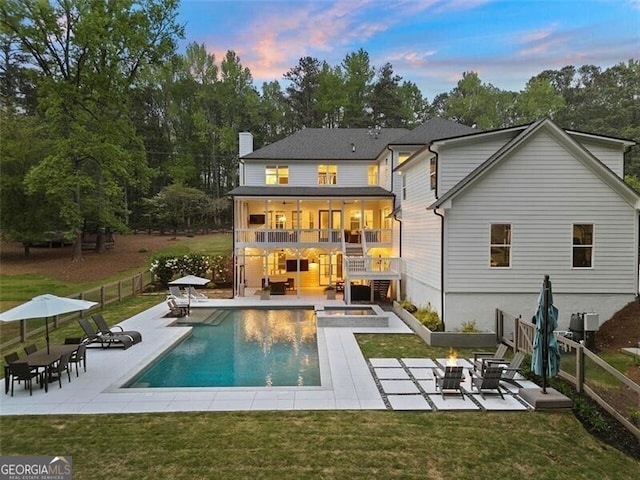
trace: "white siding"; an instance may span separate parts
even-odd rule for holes
[[[368,171],[367,167],[372,164],[365,162],[350,162],[344,161],[322,162],[312,162],[306,161],[302,162],[282,161],[271,161],[267,162],[246,162],[245,167],[245,185],[250,186],[265,186],[265,169],[267,165],[289,166],[289,181],[288,186],[308,186],[313,187],[318,186],[318,174],[317,169],[319,164],[328,165],[338,165],[337,186],[351,186],[355,187],[368,185]]]
[[[614,147],[610,144],[606,144],[581,137],[573,137],[584,147],[609,168],[617,175],[622,178],[623,176],[624,156],[623,151],[621,146]]]
[[[435,199],[434,194],[430,189],[429,182],[428,160],[415,163],[402,173],[407,179],[407,199],[402,201],[402,240],[403,278],[405,295],[418,305],[425,305],[429,303],[439,310],[440,298],[439,290],[440,284],[440,219],[433,212],[426,209]]]
[[[495,310],[498,308],[514,316],[520,316],[525,319],[531,319],[537,306],[539,291],[526,294],[490,293],[481,294],[463,293],[446,294],[445,325],[447,331],[454,330],[462,326],[465,322],[475,321],[478,327],[484,330],[495,331]],[[554,305],[559,309],[558,330],[568,330],[571,313],[581,312],[594,312],[600,315],[600,326],[612,317],[614,313],[630,302],[634,300],[635,295],[589,294],[556,294],[556,285],[552,278]],[[506,325],[504,330],[507,335],[513,331],[513,326]],[[537,284],[539,289],[542,285],[542,277]]]
[[[453,143],[449,146],[439,149],[438,162],[439,162],[438,173],[438,188],[439,196],[444,195],[447,191],[458,183],[468,175],[476,168],[501,148],[511,138],[504,135],[496,135],[471,143],[467,142]],[[511,137],[515,133],[510,133]]]
[[[550,274],[555,293],[634,294],[636,290],[637,249],[636,245],[637,213],[579,161],[574,158],[545,133],[539,133],[474,185],[454,199],[452,207],[447,216],[447,276],[445,292],[491,292],[514,293],[537,292],[544,274]],[[493,222],[512,224],[512,266],[506,270],[489,268],[489,225]],[[594,269],[572,269],[572,223],[594,223]]]

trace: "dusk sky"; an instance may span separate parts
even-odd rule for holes
[[[186,26],[186,38],[181,47],[191,42],[204,43],[219,63],[227,50],[235,50],[244,66],[249,68],[259,89],[264,81],[278,80],[284,85],[282,77],[301,57],[312,56],[333,66],[339,65],[347,54],[362,48],[369,53],[372,65],[378,68],[390,61],[396,74],[417,84],[430,102],[436,94],[452,90],[465,71],[477,71],[483,82],[508,90],[522,90],[530,77],[546,69],[559,69],[567,65],[594,64],[606,68],[632,58],[640,59],[640,0],[391,0],[317,0],[313,1],[261,0],[182,0],[179,19]]]

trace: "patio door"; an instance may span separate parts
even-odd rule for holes
[[[320,254],[318,258],[319,266],[319,286],[326,286],[330,284],[334,285],[343,278],[342,265],[343,256],[342,253],[332,255],[326,254]]]
[[[330,230],[340,230],[342,223],[342,212],[338,210],[319,210],[319,216],[320,242],[328,242],[330,238],[332,242],[336,242],[340,240],[340,237],[334,233],[330,235]]]

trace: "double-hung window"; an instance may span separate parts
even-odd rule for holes
[[[434,157],[430,159],[430,190],[432,191],[436,190],[437,173],[437,166],[436,157]]]
[[[333,185],[337,184],[337,165],[318,165],[318,185]]]
[[[368,166],[367,171],[368,179],[367,184],[371,186],[374,185],[378,185],[378,166],[376,165],[372,165]]]
[[[266,185],[281,185],[288,184],[289,174],[289,170],[288,166],[268,165],[265,170],[265,181]]]
[[[572,254],[572,266],[575,268],[591,268],[593,265],[593,236],[594,228],[593,224],[574,224],[573,227]]]
[[[490,253],[490,266],[494,268],[503,268],[511,266],[511,224],[491,224],[491,230],[490,234],[491,238]]]

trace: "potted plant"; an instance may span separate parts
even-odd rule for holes
[[[270,299],[271,285],[268,283],[267,283],[262,287],[261,292],[261,300],[268,300]]]
[[[336,289],[334,285],[331,284],[326,287],[325,288],[324,290],[326,294],[326,298],[329,300],[334,300],[336,297]]]

